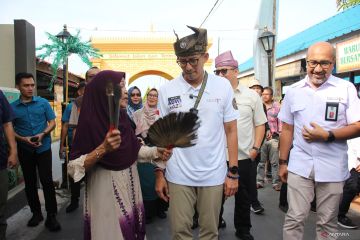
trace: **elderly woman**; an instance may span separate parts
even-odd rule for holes
[[[68,167],[69,174],[73,176],[75,181],[79,180],[86,174],[86,181],[84,205],[84,239],[130,239],[139,240],[145,238],[145,227],[144,210],[136,164],[136,160],[141,161],[150,161],[158,159],[167,160],[170,155],[169,151],[152,147],[141,146],[131,126],[130,122],[124,109],[120,109],[119,128],[109,132],[109,114],[106,90],[107,81],[120,85],[121,80],[125,77],[125,72],[103,71],[96,75],[92,82],[88,84],[84,97],[79,122],[70,157],[71,161]],[[119,104],[126,104],[127,93],[122,87],[123,96]]]
[[[140,89],[137,87],[136,86],[129,88],[128,93],[128,94],[130,97],[129,102],[128,100],[127,112],[130,118],[133,120],[133,113],[143,107],[141,93]]]
[[[146,223],[150,223],[153,217],[156,215],[161,218],[165,218],[166,216],[165,212],[163,211],[167,209],[167,203],[158,198],[157,194],[155,190],[155,184],[154,165],[147,163],[138,163],[138,168],[141,186],[142,194],[144,202],[145,211],[146,219]],[[136,125],[136,129],[135,134],[142,139],[146,145],[150,145],[147,134],[150,127],[159,117],[159,111],[157,107],[158,99],[158,93],[157,89],[153,88],[147,93],[146,103],[145,103],[143,108],[137,111],[133,114],[133,118]]]

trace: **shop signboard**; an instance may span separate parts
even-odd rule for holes
[[[360,69],[360,37],[358,37],[336,44],[336,72],[339,73],[355,71]]]

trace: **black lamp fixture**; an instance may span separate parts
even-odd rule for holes
[[[59,32],[56,36],[58,38],[62,40],[62,42],[63,42],[67,41],[65,40],[72,36],[67,30],[67,26],[66,23],[63,27],[63,31]]]
[[[269,32],[266,26],[264,29],[264,31],[259,38],[265,51],[266,51],[268,58],[268,86],[271,87],[272,85],[272,78],[271,59],[275,44],[275,34],[270,31]]]

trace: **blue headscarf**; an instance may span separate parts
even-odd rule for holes
[[[141,93],[140,89],[138,87],[134,86],[134,87],[129,88],[128,93],[128,100],[127,113],[132,120],[133,118],[133,113],[138,110],[142,108],[143,107],[142,100],[141,96],[140,95],[140,102],[137,104],[133,103],[131,99],[131,95],[135,88],[136,89],[137,89],[141,95]]]

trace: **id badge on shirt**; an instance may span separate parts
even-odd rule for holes
[[[325,120],[328,121],[337,121],[338,116],[339,104],[340,103],[332,102],[327,102],[326,105],[326,109]]]
[[[169,97],[168,100],[168,106],[170,110],[174,110],[173,109],[182,107],[182,103],[181,98],[180,96],[175,96],[173,97]]]

